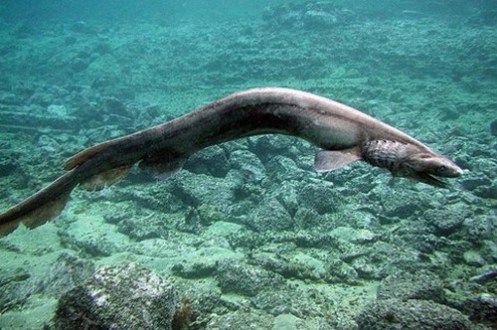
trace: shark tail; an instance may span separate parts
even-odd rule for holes
[[[96,171],[94,167],[98,166],[98,161],[92,164],[92,159],[101,154],[115,143],[111,140],[86,149],[69,158],[65,165],[67,172],[58,178],[47,186],[28,198],[4,212],[0,214],[0,237],[5,236],[12,232],[22,223],[27,227],[31,229],[39,226],[56,217],[61,213],[68,201],[70,194],[75,187],[79,185],[83,188],[90,191],[99,190],[118,181],[128,174],[133,164],[120,166],[102,171]],[[97,173],[92,175],[87,175],[88,172]],[[89,165],[82,168],[82,164]]]
[[[74,170],[63,175],[43,189],[20,203],[12,207],[0,215],[0,237],[5,236],[12,232],[22,223],[31,229],[39,226],[45,223],[49,220],[59,215],[65,207],[71,192],[77,183],[74,180]]]

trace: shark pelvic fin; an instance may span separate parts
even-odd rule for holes
[[[125,177],[130,171],[132,166],[122,166],[98,174],[91,177],[87,180],[81,183],[81,187],[86,190],[91,191],[95,191],[100,190],[115,183]]]

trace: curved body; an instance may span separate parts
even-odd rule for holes
[[[320,166],[323,171],[335,169],[358,159],[368,160],[368,155],[377,155],[368,143],[372,141],[393,141],[410,151],[401,152],[397,149],[388,155],[398,162],[396,169],[408,161],[406,157],[415,152],[444,160],[444,166],[457,166],[445,158],[435,153],[422,143],[397,129],[346,105],[312,94],[296,90],[280,88],[259,88],[236,93],[202,107],[195,111],[168,122],[119,138],[105,142],[84,150],[68,160],[65,167],[68,172],[44,189],[0,215],[0,233],[8,233],[16,228],[22,220],[28,227],[35,227],[58,215],[63,208],[71,190],[79,184],[89,183],[90,188],[96,188],[116,180],[127,172],[132,165],[140,161],[140,167],[149,167],[158,171],[169,172],[179,169],[188,156],[197,151],[209,146],[244,137],[261,134],[276,133],[296,136],[304,139],[323,149],[334,153],[320,156]],[[458,176],[461,171],[458,167],[454,167],[450,175],[441,176]],[[388,144],[382,144],[382,155],[388,154]],[[383,163],[376,158],[369,163],[378,167]],[[341,158],[341,161],[335,161],[329,157]],[[368,144],[367,153],[362,149]]]

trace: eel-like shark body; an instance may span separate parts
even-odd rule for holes
[[[302,138],[321,148],[315,156],[315,169],[320,172],[332,171],[358,160],[366,161],[372,165],[387,168],[392,172],[437,186],[444,184],[435,177],[456,177],[462,174],[462,170],[450,160],[438,154],[422,143],[397,129],[348,106],[323,97],[301,91],[282,88],[259,88],[236,93],[216,101],[171,121],[125,136],[101,143],[80,152],[69,159],[64,166],[67,172],[43,189],[0,215],[0,235],[5,235],[15,230],[21,222],[30,228],[37,227],[61,213],[69,197],[70,192],[78,185],[91,189],[99,189],[122,178],[134,164],[139,163],[140,168],[166,173],[173,173],[181,168],[188,156],[206,147],[232,140],[255,135],[276,133],[290,135]]]

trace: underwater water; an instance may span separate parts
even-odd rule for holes
[[[360,162],[327,174],[317,174],[312,167],[317,147],[299,138],[279,135],[261,135],[216,145],[191,155],[180,172],[166,179],[134,167],[123,180],[98,192],[75,188],[64,211],[56,219],[29,231],[24,225],[0,240],[0,329],[76,329],[80,328],[157,329],[497,329],[497,3],[489,0],[290,1],[200,0],[193,1],[72,0],[3,0],[0,9],[0,212],[7,210],[62,175],[65,160],[86,147],[170,120],[231,93],[254,87],[277,86],[299,89],[342,102],[396,127],[454,160],[466,172],[443,189],[391,175],[388,171]]]

